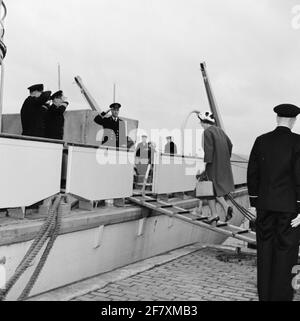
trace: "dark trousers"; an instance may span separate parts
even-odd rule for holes
[[[294,292],[292,285],[292,280],[293,276],[292,271],[293,266],[297,265],[297,260],[299,247],[300,227],[294,228],[291,227],[291,221],[298,215],[294,213],[287,213],[268,211],[262,211],[258,210],[256,224],[257,252],[257,280],[259,301],[292,301]]]

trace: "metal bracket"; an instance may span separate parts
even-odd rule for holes
[[[102,244],[104,231],[104,225],[100,225],[102,226],[99,226],[95,234],[94,245],[94,249],[95,249],[99,248]]]
[[[138,237],[143,235],[144,234],[144,230],[146,218],[143,218],[138,221],[139,222],[138,226],[138,230],[137,235]]]

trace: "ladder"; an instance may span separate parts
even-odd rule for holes
[[[167,216],[176,218],[182,221],[198,226],[202,228],[208,229],[218,233],[244,241],[251,244],[256,244],[256,233],[248,229],[244,229],[224,222],[219,222],[214,226],[209,224],[205,222],[209,217],[199,217],[198,215],[192,214],[192,210],[187,210],[177,206],[171,204],[167,202],[161,201],[149,196],[145,195],[135,195],[127,199],[131,202],[138,205]]]

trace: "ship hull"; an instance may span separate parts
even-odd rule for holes
[[[57,239],[45,265],[31,293],[32,296],[103,273],[188,245],[198,242],[205,244],[221,244],[228,238],[218,233],[153,212],[149,212],[138,207],[130,206],[122,209],[110,208],[94,211],[75,213],[63,219],[61,233]],[[0,233],[1,237],[0,256],[6,258],[6,265],[7,276],[10,277],[25,254],[43,221],[33,221],[16,225],[1,227]],[[16,300],[25,286],[39,260],[38,256],[29,269],[28,269],[10,292],[7,298],[9,300]],[[236,200],[244,206],[248,207],[248,197],[246,188],[235,193]],[[177,200],[176,204],[187,209],[197,207],[197,199]],[[244,223],[244,218],[236,210],[231,224],[239,226]],[[224,213],[218,208],[220,216],[224,218]],[[204,206],[204,213],[208,212],[208,207]]]

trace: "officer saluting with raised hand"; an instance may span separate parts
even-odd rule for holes
[[[23,104],[21,110],[22,135],[27,136],[44,137],[45,133],[45,119],[48,108],[45,104],[51,95],[51,91],[43,92],[44,88],[44,84],[36,84],[28,87],[30,94],[26,99]]]
[[[127,147],[127,139],[126,135],[125,122],[119,118],[119,111],[122,105],[118,103],[114,103],[110,105],[110,109],[106,112],[102,112],[101,114],[96,116],[94,120],[99,125],[103,126],[104,131],[103,136],[102,145],[114,147]],[[111,117],[106,115],[111,112]]]
[[[256,224],[257,250],[257,275],[258,293],[260,301],[288,301],[293,299],[292,274],[293,267],[297,264],[297,260],[299,248],[300,229],[300,135],[291,132],[300,111],[299,107],[289,104],[282,104],[274,108],[274,112],[277,113],[277,128],[273,131],[260,136],[256,139],[250,155],[247,177],[248,188],[251,206],[256,208],[257,213]]]
[[[65,100],[67,99],[64,95],[63,91],[61,90],[60,90],[56,92],[51,96],[52,104],[53,105],[49,106],[47,115],[46,120],[46,126],[45,135],[47,138],[63,140],[64,134],[64,125],[65,121],[64,114],[69,103]]]

